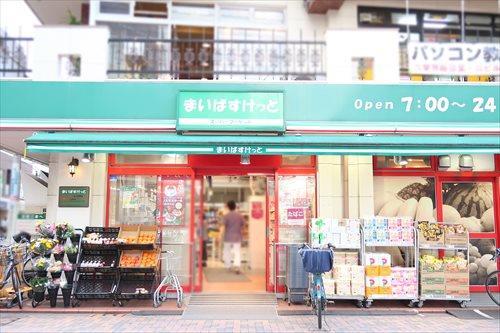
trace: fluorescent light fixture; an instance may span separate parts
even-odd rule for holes
[[[84,153],[83,156],[84,157],[80,160],[84,163],[89,163],[94,161],[94,154],[92,153]]]
[[[241,157],[240,164],[243,165],[249,165],[250,163],[250,155],[241,155]]]
[[[433,23],[427,22],[425,23],[424,24],[424,28],[437,29],[443,29],[447,27],[448,26],[444,23]]]

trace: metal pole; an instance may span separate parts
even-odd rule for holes
[[[406,43],[408,43],[409,42],[410,34],[409,13],[409,1],[411,0],[407,0],[405,1],[406,17],[406,35],[407,33],[406,39]]]
[[[465,18],[464,20],[465,13],[464,15],[465,9],[465,0],[461,0],[461,42],[465,42]]]

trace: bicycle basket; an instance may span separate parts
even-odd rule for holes
[[[331,250],[313,249],[303,249],[298,251],[301,256],[303,265],[306,272],[314,274],[319,274],[328,272],[332,270],[333,256]]]

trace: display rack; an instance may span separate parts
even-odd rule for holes
[[[85,242],[82,238],[87,238],[90,234],[97,233],[103,237],[112,240],[117,238],[121,228],[111,227],[86,227],[83,237],[80,237],[80,244],[77,259],[77,268],[75,272],[73,291],[73,298],[72,307],[79,306],[81,300],[96,299],[113,299],[116,287],[117,277],[117,272],[119,253],[117,244],[113,242],[109,244],[102,244]],[[93,261],[99,261],[105,264],[100,267],[85,267],[84,260]]]
[[[409,300],[409,306],[412,307],[419,302],[418,291],[418,262],[419,254],[418,256],[417,235],[416,229],[413,225],[404,227],[411,229],[413,236],[413,240],[410,242],[390,242],[382,243],[368,240],[366,226],[364,222],[362,227],[363,231],[362,235],[363,239],[363,266],[366,266],[366,247],[374,248],[371,252],[383,252],[375,250],[376,247],[392,247],[403,248],[405,252],[404,253],[405,267],[412,267],[416,269],[417,285],[417,292],[413,295],[389,295],[391,294],[384,295],[376,294],[368,296],[367,294],[365,297],[364,304],[366,308],[370,308],[374,300]]]
[[[467,271],[466,269],[467,281],[469,276],[468,268],[469,262],[469,250],[468,246],[469,242],[469,233],[467,229],[465,229],[464,234],[466,238],[464,245],[447,244],[446,230],[440,245],[438,241],[436,244],[424,243],[422,240],[422,236],[420,232],[417,232],[418,249],[421,250],[454,251],[456,255],[459,252],[463,252],[467,263]],[[417,304],[418,308],[423,306],[424,301],[429,300],[433,300],[456,301],[464,309],[470,301],[470,294],[466,296],[446,295],[446,290],[444,295],[434,295],[430,294],[424,295],[422,293],[420,271],[419,269],[419,301]],[[456,225],[451,223],[438,223],[441,225]],[[469,283],[467,283],[467,288],[469,287]],[[446,277],[445,279],[445,287],[446,285]]]
[[[358,242],[359,246],[336,246],[334,251],[342,250],[346,250],[350,252],[356,251],[358,258],[358,265],[363,265],[364,261],[364,242],[362,241],[364,238],[363,233],[363,229],[360,224],[359,231],[359,237]],[[349,295],[327,294],[327,301],[334,303],[336,299],[337,300],[349,300],[356,301],[356,305],[359,307],[363,307],[363,302],[365,298],[364,292],[363,295]]]

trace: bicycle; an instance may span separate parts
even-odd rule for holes
[[[19,308],[22,309],[23,305],[23,300],[21,288],[21,281],[17,267],[23,260],[16,260],[16,255],[14,249],[18,250],[20,248],[22,252],[26,251],[26,248],[22,249],[23,246],[27,247],[27,244],[12,244],[14,245],[0,247],[0,252],[4,252],[0,256],[7,259],[6,263],[6,267],[3,274],[3,277],[0,283],[0,289],[4,288],[10,280],[12,285],[12,289],[14,292]],[[12,305],[12,301],[6,305],[9,307]]]
[[[329,243],[327,249],[321,248],[322,249],[312,248],[308,244],[303,244],[299,249],[299,255],[301,256],[303,265],[306,272],[312,274],[312,279],[310,279],[310,284],[308,290],[308,295],[306,301],[307,304],[312,306],[313,312],[316,313],[318,321],[318,329],[322,329],[323,313],[326,309],[327,304],[327,300],[322,277],[322,274],[331,271],[333,266],[333,259],[334,255],[333,246]]]
[[[486,291],[488,295],[496,305],[500,306],[500,300],[490,288],[493,286],[497,286],[499,280],[500,274],[500,270],[497,269],[487,275],[485,282],[485,285]],[[500,259],[500,248],[497,248],[495,252],[495,253],[491,259],[491,261],[495,261],[499,259]]]

